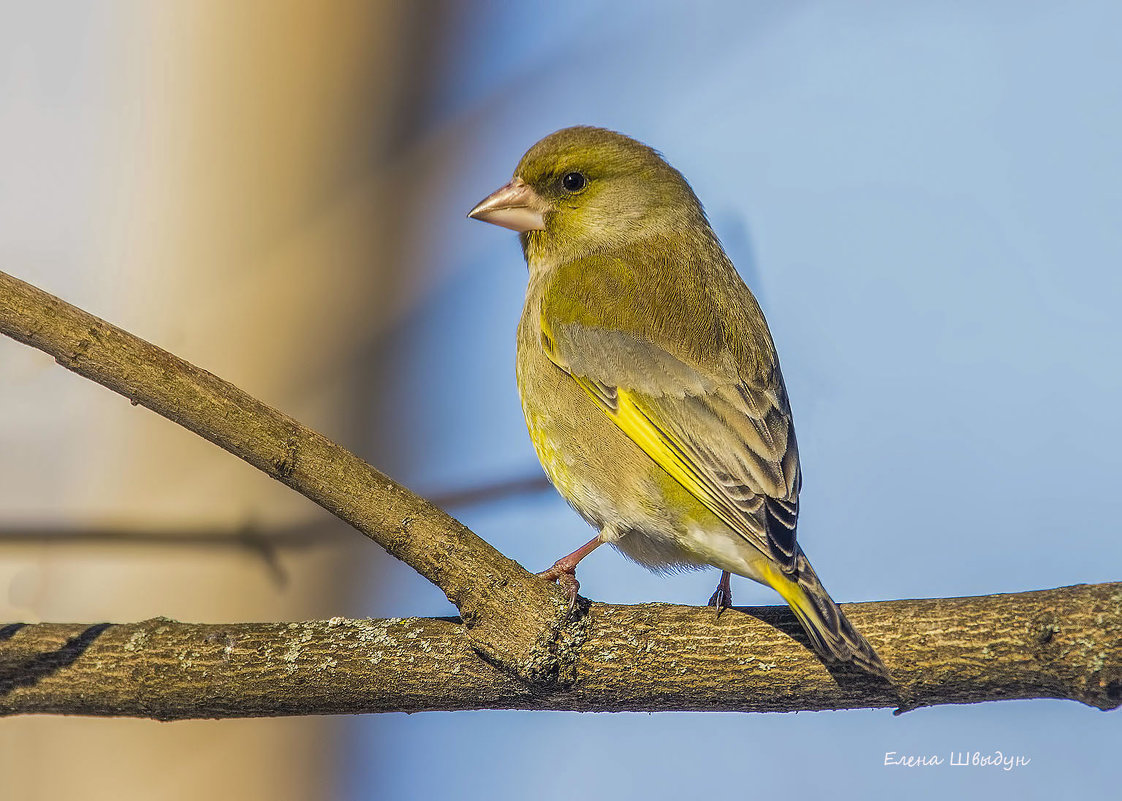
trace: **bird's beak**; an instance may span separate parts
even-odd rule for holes
[[[533,230],[545,230],[544,215],[549,206],[533,189],[520,178],[514,178],[507,184],[491,194],[479,203],[468,213],[468,217],[490,223],[522,233]]]

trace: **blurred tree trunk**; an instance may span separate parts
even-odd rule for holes
[[[398,155],[417,104],[423,104],[425,65],[432,62],[420,9],[402,3],[206,3],[116,3],[61,16],[51,8],[6,11],[0,47],[12,56],[0,107],[5,124],[5,188],[0,196],[0,246],[29,265],[27,276],[203,362],[336,436],[361,439],[368,425],[366,355],[421,270],[403,269],[408,194],[399,190]],[[59,371],[42,355],[5,340],[0,346],[6,391],[0,397],[0,528],[241,533],[265,538],[278,527],[333,525],[316,507],[185,431]],[[167,727],[136,721],[24,718],[0,726],[0,796],[30,800],[65,798],[331,797],[336,764],[329,742],[342,731],[339,721],[317,720],[227,725],[199,722]],[[250,549],[179,545],[122,547],[5,545],[0,573],[0,620],[117,619],[169,614],[197,620],[276,619],[334,614],[346,607],[357,577],[371,568],[370,549],[344,544],[303,551],[272,570]],[[90,780],[130,753],[129,769],[104,782]],[[174,778],[183,754],[191,754],[190,782]],[[66,770],[53,766],[66,753]]]

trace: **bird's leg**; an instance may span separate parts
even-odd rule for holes
[[[577,595],[580,586],[575,575],[576,567],[581,560],[604,542],[597,536],[570,554],[556,561],[552,567],[536,575],[547,580],[556,582],[568,595],[570,612],[575,608]]]
[[[707,604],[712,607],[716,607],[716,614],[718,618],[723,610],[732,606],[732,595],[730,581],[730,573],[727,571],[723,571],[716,589]]]

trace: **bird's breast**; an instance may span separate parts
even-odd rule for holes
[[[639,528],[669,528],[665,520],[665,482],[675,482],[626,436],[569,375],[550,360],[541,346],[540,304],[534,296],[532,285],[518,330],[516,368],[519,392],[530,439],[544,470],[560,494],[591,524],[599,528],[607,526],[624,530]]]

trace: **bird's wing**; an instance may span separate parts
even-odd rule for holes
[[[770,379],[752,387],[730,370],[711,370],[682,360],[640,335],[551,317],[543,305],[542,346],[549,358],[576,381],[603,412],[656,462],[728,526],[790,574],[796,568],[796,526],[801,475],[790,411],[778,365]]]

